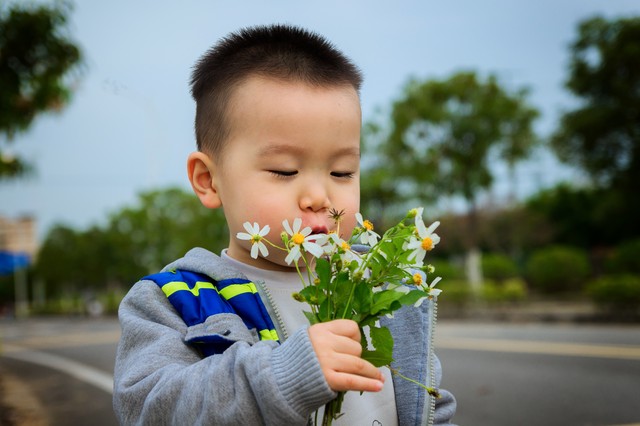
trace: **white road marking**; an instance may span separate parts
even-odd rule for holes
[[[23,348],[38,349],[61,348],[76,346],[82,346],[117,343],[120,337],[120,331],[108,331],[104,332],[85,332],[48,335],[28,336],[6,342],[10,345],[13,341]]]
[[[436,338],[436,348],[471,350],[500,352],[527,353],[604,358],[640,360],[640,346],[630,346],[598,345],[574,343],[564,343],[544,341],[527,341],[519,340],[448,337]]]
[[[51,368],[63,372],[84,382],[90,384],[111,394],[113,391],[113,376],[95,368],[86,365],[63,357],[10,344],[3,344],[1,356],[15,359],[21,361],[25,361]]]

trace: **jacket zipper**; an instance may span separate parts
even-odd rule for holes
[[[430,340],[429,345],[429,363],[428,367],[429,371],[429,387],[435,388],[436,384],[435,371],[435,351],[434,347],[435,333],[435,328],[437,320],[437,299],[435,297],[431,307],[432,311],[429,323],[430,324],[429,337]],[[428,425],[430,426],[434,424],[435,410],[436,397],[428,394],[429,402],[429,406]]]
[[[430,310],[427,322],[428,332],[429,336],[427,358],[427,386],[435,389],[436,385],[435,368],[435,354],[434,343],[435,327],[437,320],[437,304],[436,297],[430,301],[429,311]],[[435,411],[436,397],[426,392],[425,406],[422,417],[423,424],[430,426],[434,425],[435,415]]]
[[[276,305],[273,300],[271,293],[267,286],[261,283],[260,286],[264,293],[266,297],[268,303],[274,316],[280,330],[282,334],[281,342],[283,342],[289,338],[287,330],[284,325],[281,315]]]

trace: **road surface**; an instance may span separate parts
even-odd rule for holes
[[[458,399],[458,413],[454,419],[457,424],[478,426],[527,425],[640,425],[640,325],[628,326],[509,324],[439,321],[435,343],[444,367],[443,387],[452,391]],[[89,424],[96,426],[117,424],[111,408],[112,372],[119,327],[115,319],[56,318],[19,321],[1,320],[3,345],[0,369],[2,373],[25,384],[51,425],[65,425]]]

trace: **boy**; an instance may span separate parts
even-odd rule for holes
[[[335,397],[337,391],[348,391],[343,407],[344,415],[334,424],[421,424],[434,417],[437,424],[447,424],[455,411],[455,399],[445,390],[432,408],[425,392],[416,385],[392,378],[387,368],[380,370],[361,358],[360,333],[354,321],[340,320],[309,326],[301,305],[290,297],[302,287],[295,269],[285,263],[285,254],[273,249],[268,257],[251,258],[251,242],[236,238],[246,221],[270,226],[269,239],[279,241],[283,221],[298,218],[315,233],[327,233],[335,227],[328,210],[345,210],[340,230],[349,237],[359,208],[359,171],[361,115],[359,102],[360,72],[348,59],[318,35],[293,27],[277,26],[248,28],[227,37],[205,54],[195,66],[191,90],[197,106],[195,123],[198,151],[188,156],[187,169],[192,188],[206,208],[223,208],[230,232],[229,246],[219,257],[203,249],[194,249],[159,273],[140,280],[123,300],[119,313],[122,331],[115,367],[114,408],[122,424],[307,424],[313,412]],[[434,373],[439,383],[440,368],[437,362],[433,369],[423,363],[429,348],[430,311],[402,310],[387,324],[395,336],[398,367],[405,375],[425,382]]]

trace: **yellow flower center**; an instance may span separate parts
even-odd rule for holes
[[[257,234],[254,234],[251,239],[251,243],[254,244],[258,243],[264,238]]]
[[[294,244],[299,245],[300,245],[304,242],[305,236],[300,233],[296,233],[292,236],[291,240]]]
[[[341,245],[341,248],[346,251],[350,249],[351,247],[348,243],[343,241]]]
[[[433,242],[431,238],[429,237],[425,237],[422,241],[421,246],[423,250],[428,251],[429,251],[433,249]]]
[[[421,285],[423,281],[422,276],[420,273],[415,273],[413,276],[413,281],[415,285],[419,286]]]
[[[363,227],[368,231],[372,231],[374,228],[373,223],[368,220],[364,220],[363,223]]]

